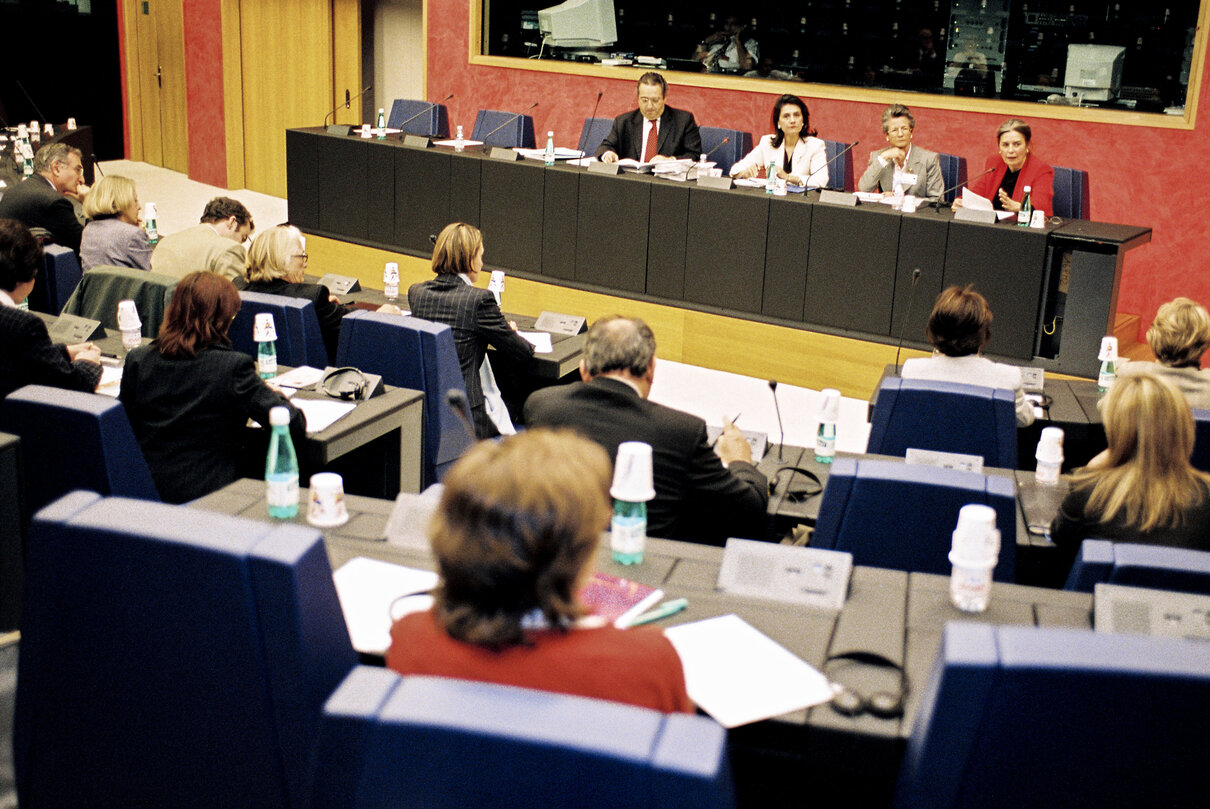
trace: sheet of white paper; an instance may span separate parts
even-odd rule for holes
[[[882,202],[884,195],[880,192],[868,192],[858,191],[854,193],[861,202]]]
[[[439,140],[433,142],[434,146],[451,147],[456,147],[457,143],[456,138],[455,139]],[[464,139],[463,143],[464,147],[480,146],[484,145],[482,141],[468,139]]]
[[[322,431],[356,408],[356,403],[332,400],[294,398],[291,403],[305,414],[307,425],[307,433],[312,434]]]
[[[552,353],[553,350],[551,334],[547,332],[530,332],[520,331],[519,334],[527,341],[535,347],[535,353],[542,354]]]
[[[990,200],[972,191],[968,188],[964,187],[962,190],[962,200],[963,206],[976,210],[993,210],[993,204]]]
[[[385,653],[390,643],[390,629],[393,621],[410,612],[428,609],[432,603],[431,597],[421,596],[400,600],[393,609],[392,605],[400,596],[429,591],[437,585],[438,574],[431,572],[360,557],[349,561],[332,575],[353,646],[358,652],[380,654]]]
[[[673,645],[681,659],[689,695],[695,703],[728,729],[827,702],[834,693],[824,675],[735,615],[731,614],[665,629],[665,635]]]
[[[578,159],[583,156],[580,150],[563,147],[555,147],[555,156],[556,160],[563,160]],[[514,150],[527,159],[544,160],[545,156],[545,148],[539,148],[529,149],[529,148],[514,147]]]
[[[95,393],[117,398],[120,391],[120,384],[122,377],[122,368],[113,366],[103,365],[101,378]]]
[[[298,389],[310,387],[321,380],[324,374],[323,369],[305,365],[299,366],[288,372],[276,376],[273,381],[280,386]]]

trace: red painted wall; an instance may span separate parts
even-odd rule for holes
[[[225,188],[227,184],[223,83],[221,7],[220,0],[183,0],[187,107],[187,122],[189,141],[189,177],[197,181]]]
[[[1201,242],[1207,235],[1205,207],[1195,199],[1181,201],[1172,195],[1205,188],[1210,155],[1210,77],[1203,76],[1197,129],[1190,131],[1038,119],[1032,122],[1034,152],[1052,164],[1081,168],[1089,171],[1093,214],[1096,220],[1152,226],[1153,242],[1128,254],[1119,297],[1119,312],[1141,314],[1144,330],[1160,303],[1182,294],[1210,304],[1210,250]],[[537,100],[541,105],[532,112],[538,134],[554,129],[557,145],[575,146],[585,117],[591,113],[598,89],[604,92],[598,115],[606,118],[635,107],[633,82],[469,65],[468,0],[428,0],[428,37],[427,92],[431,100],[455,93],[449,104],[452,127],[462,123],[470,130],[477,108],[520,110]],[[771,130],[769,117],[773,99],[788,85],[779,84],[769,94],[675,86],[675,74],[670,73],[669,104],[693,111],[699,124],[747,129],[757,136]],[[974,172],[996,148],[994,131],[1005,116],[916,108],[916,139],[924,147],[965,156]],[[812,99],[805,84],[799,94],[809,103],[811,123],[824,138],[846,141],[861,139],[863,156],[883,142],[879,119],[884,104]]]

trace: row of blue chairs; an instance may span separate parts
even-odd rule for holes
[[[497,110],[478,110],[470,137],[492,146],[534,148],[536,143],[532,116]],[[401,128],[404,133],[444,138],[449,136],[448,110],[445,105],[410,99],[395,99],[387,126]],[[1064,218],[1091,219],[1088,173],[1082,170],[1055,166],[1053,215]],[[751,133],[731,128],[702,126],[701,131],[703,152],[725,172],[752,150],[754,141]],[[851,191],[856,190],[855,178],[866,155],[842,154],[849,144],[825,139],[832,185]],[[956,189],[968,179],[966,158],[941,153],[941,169],[947,193],[944,202],[951,203],[957,194]],[[613,118],[585,118],[577,149],[591,156],[607,135],[613,123]]]
[[[726,809],[733,804],[724,730],[712,720],[575,697],[486,684],[401,676],[356,664],[321,534],[306,526],[265,524],[220,514],[76,491],[43,509],[31,526],[17,685],[13,750],[19,802],[29,809],[64,807],[237,806],[346,809],[393,806],[462,807],[470,806],[699,807]]]

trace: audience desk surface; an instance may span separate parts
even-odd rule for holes
[[[994,583],[989,609],[979,616],[958,612],[949,602],[947,577],[859,567],[853,572],[848,599],[842,611],[818,609],[729,595],[715,588],[723,552],[721,548],[650,538],[643,564],[629,568],[615,564],[603,548],[597,561],[600,570],[663,588],[667,598],[686,597],[689,609],[666,621],[670,625],[735,613],[799,657],[861,693],[898,689],[898,674],[891,669],[847,662],[824,667],[828,656],[849,651],[874,651],[904,665],[908,682],[905,716],[901,720],[842,716],[826,705],[734,729],[730,734],[740,805],[800,805],[804,794],[819,794],[852,801],[855,794],[885,804],[892,790],[904,746],[947,621],[1091,628],[1092,595],[1009,584]],[[420,568],[435,569],[428,550],[390,545],[383,536],[393,501],[351,496],[347,498],[351,518],[345,525],[323,531],[333,570],[355,557],[364,556]],[[263,482],[245,478],[193,503],[194,507],[268,521]]]

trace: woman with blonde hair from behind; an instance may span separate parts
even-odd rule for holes
[[[95,184],[83,203],[84,214],[90,220],[83,230],[80,248],[81,267],[85,271],[97,266],[120,266],[149,270],[152,250],[147,234],[140,225],[140,206],[134,182],[128,178],[116,175],[106,175]]]
[[[1147,341],[1155,355],[1157,362],[1129,362],[1118,369],[1119,376],[1150,374],[1166,379],[1180,390],[1192,409],[1210,409],[1210,371],[1200,368],[1202,356],[1210,346],[1210,313],[1200,304],[1186,297],[1179,297],[1160,306],[1155,318],[1146,335]]]
[[[1094,538],[1210,551],[1210,476],[1193,468],[1190,462],[1195,434],[1192,414],[1181,393],[1170,382],[1155,376],[1143,374],[1119,378],[1105,399],[1104,422],[1108,448],[1074,476],[1073,485],[1051,527],[1051,537],[1067,559],[1073,561],[1083,539]]]

